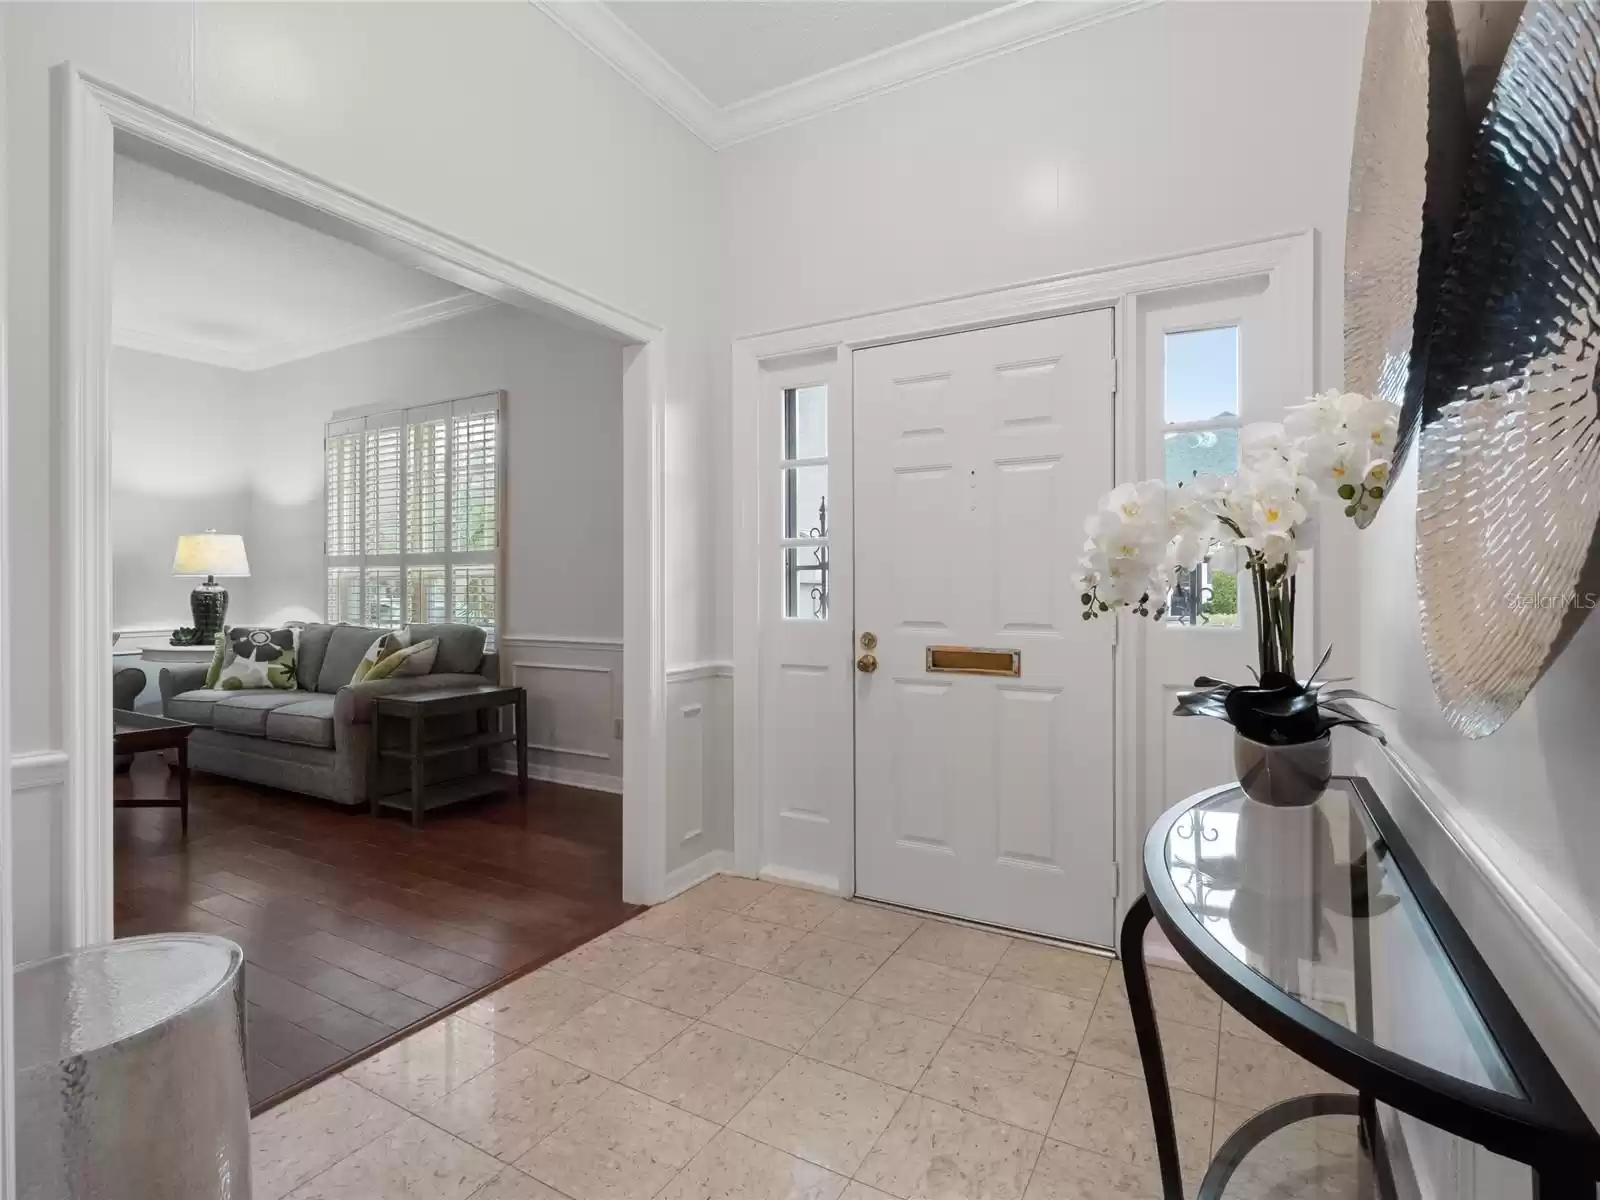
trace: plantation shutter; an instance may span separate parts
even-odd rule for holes
[[[388,417],[371,419],[365,432],[364,493],[364,553],[369,556],[399,555],[401,548],[402,474],[401,451],[403,430],[398,413]],[[387,423],[374,425],[376,419]]]
[[[361,472],[361,451],[363,432],[359,422],[341,422],[330,426],[325,442],[326,515],[327,520],[325,553],[330,556],[356,555],[361,552],[361,525],[359,504],[362,493]]]
[[[503,394],[496,393],[438,404],[329,422],[325,435],[327,507],[327,619],[382,626],[457,621],[483,626],[493,641],[500,601],[500,535],[503,480],[501,437]]]
[[[498,411],[490,410],[455,415],[453,419],[452,503],[452,549],[463,551],[494,550],[498,543]]]

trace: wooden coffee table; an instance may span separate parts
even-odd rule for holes
[[[524,687],[485,685],[378,696],[373,701],[367,788],[371,813],[376,816],[384,806],[410,811],[413,828],[420,828],[427,810],[508,789],[508,779],[490,770],[487,755],[493,747],[515,741],[517,750],[519,795],[527,792],[527,701]],[[477,774],[429,784],[425,782],[425,768],[429,759],[475,751],[479,762]],[[430,719],[472,713],[476,719],[474,734],[429,738],[426,727]],[[382,760],[397,759],[408,764],[410,787],[405,791],[382,793]],[[407,737],[402,745],[383,745],[384,722],[407,722]],[[505,706],[515,707],[514,728],[502,729],[498,712]]]
[[[119,755],[171,749],[177,750],[179,793],[176,801],[165,795],[158,797],[122,797],[114,800],[114,806],[122,808],[179,808],[181,812],[181,828],[183,836],[187,837],[188,817],[188,781],[187,742],[190,734],[196,726],[190,723],[128,710],[113,710],[114,753]]]

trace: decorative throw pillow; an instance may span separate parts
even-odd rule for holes
[[[405,647],[409,644],[409,632],[403,628],[380,635],[371,645],[361,660],[357,665],[350,681],[354,685],[366,680],[379,661]]]
[[[297,686],[296,672],[298,629],[287,627],[272,629],[234,627],[227,631],[222,660],[214,686],[224,690],[263,689],[294,690]]]
[[[430,673],[436,659],[439,647],[439,640],[435,638],[398,649],[380,659],[367,674],[365,679],[369,682],[381,679],[426,675]]]
[[[225,634],[219,633],[214,637],[214,655],[208,667],[204,686],[208,689],[213,689],[217,686],[226,653],[227,639]]]

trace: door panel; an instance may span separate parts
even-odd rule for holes
[[[1112,933],[1112,636],[1106,622],[1083,622],[1073,577],[1084,517],[1112,480],[1113,327],[1109,309],[870,349],[854,355],[856,629],[877,635],[877,671],[856,674],[857,892],[869,897],[1093,943],[1109,944]],[[925,652],[934,644],[1020,651],[1018,676],[930,673]]]

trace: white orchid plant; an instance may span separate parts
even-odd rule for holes
[[[1250,424],[1240,429],[1236,475],[1202,476],[1172,484],[1157,480],[1123,484],[1106,494],[1088,521],[1079,582],[1085,620],[1127,609],[1137,615],[1161,619],[1180,568],[1192,568],[1223,546],[1236,549],[1252,577],[1260,668],[1255,689],[1238,689],[1209,680],[1208,684],[1242,693],[1313,694],[1295,675],[1293,659],[1296,572],[1300,554],[1311,546],[1322,495],[1340,501],[1346,517],[1365,527],[1385,497],[1399,417],[1395,405],[1358,394],[1329,391],[1290,410],[1284,423]],[[1222,715],[1203,707],[1187,711]],[[1211,699],[1228,698],[1208,690]]]

